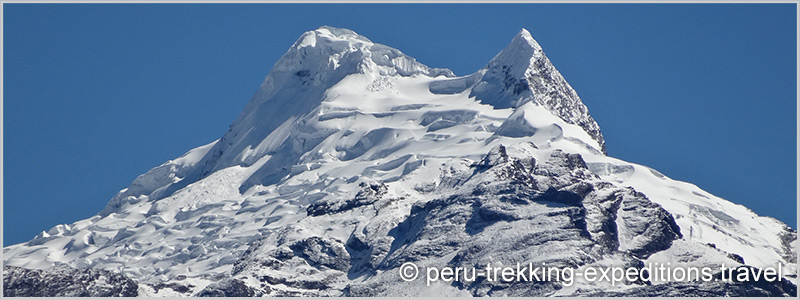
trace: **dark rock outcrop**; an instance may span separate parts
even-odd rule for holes
[[[77,269],[61,265],[45,270],[36,270],[10,266],[3,266],[3,290],[4,296],[15,297],[133,297],[138,296],[138,286],[136,282],[126,276],[110,271],[95,269]]]

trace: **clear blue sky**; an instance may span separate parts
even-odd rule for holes
[[[634,4],[404,5],[144,4],[4,4],[4,196],[4,245],[23,242],[59,223],[71,223],[99,212],[110,198],[140,174],[195,147],[219,138],[246,104],[276,60],[305,31],[324,25],[350,28],[377,42],[395,47],[430,66],[451,68],[459,76],[478,70],[502,49],[522,27],[529,29],[555,65],[578,92],[601,127],[610,155],[652,167],[675,179],[689,181],[714,194],[796,226],[796,10],[794,5],[712,4]]]

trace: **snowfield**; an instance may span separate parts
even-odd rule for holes
[[[662,295],[710,295],[723,289],[750,295],[796,295],[796,285],[787,282],[753,288],[747,284],[635,282],[615,286],[602,282],[578,282],[569,288],[552,282],[540,284],[482,282],[425,286],[425,280],[405,282],[398,277],[400,264],[413,261],[420,266],[457,266],[538,262],[578,268],[607,265],[633,266],[659,262],[690,266],[746,265],[758,268],[782,266],[787,281],[797,278],[796,232],[776,219],[759,216],[747,208],[715,196],[689,183],[676,181],[648,167],[607,156],[600,128],[576,93],[546,57],[541,47],[524,28],[486,67],[470,75],[458,77],[446,69],[429,68],[396,49],[374,43],[350,30],[325,27],[304,33],[272,69],[252,99],[224,136],[148,171],[111,199],[105,209],[91,218],[53,227],[27,242],[4,248],[3,265],[43,270],[58,265],[114,271],[137,281],[140,296],[181,296],[204,295],[255,296],[329,295],[334,296],[441,296]]]

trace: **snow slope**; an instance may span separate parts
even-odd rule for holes
[[[580,195],[582,201],[566,204],[569,209],[530,202],[517,208],[494,203],[502,188],[470,201],[507,208],[527,217],[493,220],[486,232],[504,233],[506,244],[535,230],[528,227],[494,227],[537,218],[541,226],[574,230],[558,222],[575,210],[586,216],[585,234],[539,247],[558,261],[567,260],[576,267],[598,264],[665,262],[712,265],[721,263],[738,264],[730,254],[740,255],[745,264],[760,268],[782,266],[791,279],[797,275],[795,232],[776,219],[759,216],[747,208],[712,195],[691,184],[673,180],[653,169],[604,155],[605,142],[598,126],[575,92],[547,59],[539,44],[523,29],[486,67],[470,75],[458,77],[446,69],[429,68],[395,49],[377,43],[346,29],[324,27],[304,33],[271,70],[249,104],[220,139],[194,149],[143,174],[110,200],[106,208],[91,218],[53,227],[27,242],[3,248],[4,265],[40,269],[59,264],[116,271],[151,286],[166,283],[192,286],[187,292],[143,287],[142,295],[192,295],[226,287],[219,282],[244,282],[256,295],[399,295],[410,292],[406,284],[397,284],[395,289],[375,289],[374,283],[397,283],[397,262],[414,258],[425,264],[444,265],[467,246],[483,247],[496,242],[473,235],[455,217],[442,215],[441,225],[414,214],[423,208],[436,212],[459,208],[458,203],[442,208],[428,206],[450,198],[463,198],[487,185],[506,183],[518,191],[514,197],[549,197],[548,189]],[[442,286],[415,290],[424,295],[492,295],[491,288]],[[460,228],[447,234],[453,247],[420,255],[409,249],[427,249],[439,236],[421,234],[436,226]],[[569,295],[583,290],[573,287],[519,293],[523,295]],[[401,240],[396,232],[422,218],[420,235]],[[488,260],[507,250],[489,248],[477,256]],[[629,216],[615,205],[646,213],[645,217]],[[626,289],[582,282],[585,289]],[[533,175],[524,175],[527,186],[517,187],[520,169]],[[592,186],[592,192],[577,192],[578,182]],[[615,222],[613,233],[607,222]]]

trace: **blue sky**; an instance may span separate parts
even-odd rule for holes
[[[138,175],[197,146],[219,139],[243,108],[274,63],[303,32],[323,25],[350,28],[376,42],[395,47],[432,67],[446,67],[463,76],[479,69],[509,42],[522,27],[527,28],[584,101],[603,131],[609,155],[652,167],[673,178],[691,182],[716,195],[747,206],[759,214],[775,217],[796,228],[796,7],[792,4],[455,4],[377,4],[369,5],[313,4],[4,4],[4,97],[3,107],[4,169],[3,222],[4,246],[25,241],[59,223],[70,223],[97,214],[117,191],[126,187]]]

